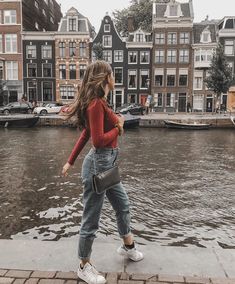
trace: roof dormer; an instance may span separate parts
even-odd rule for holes
[[[202,32],[201,35],[200,42],[203,43],[210,43],[212,42],[211,37],[211,33],[208,25]]]
[[[167,5],[166,10],[164,16],[165,17],[172,18],[170,17],[178,18],[183,16],[183,13],[182,12],[180,3],[175,1],[176,0],[171,0]]]

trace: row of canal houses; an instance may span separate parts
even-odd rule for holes
[[[0,104],[18,100],[24,95],[29,101],[45,102],[58,101],[65,103],[71,102],[76,96],[78,87],[88,64],[94,59],[95,55],[92,51],[92,47],[98,44],[102,44],[103,54],[103,59],[111,64],[115,78],[115,90],[110,97],[110,102],[115,108],[127,102],[145,104],[147,98],[151,96],[154,106],[154,110],[158,112],[185,112],[191,109],[195,111],[212,112],[215,107],[215,95],[207,89],[204,80],[207,75],[213,53],[219,41],[224,45],[226,55],[232,72],[234,73],[235,56],[235,17],[226,17],[221,20],[210,20],[206,19],[200,23],[194,23],[194,17],[192,0],[187,2],[167,1],[153,1],[152,18],[152,33],[147,32],[140,29],[134,30],[132,17],[128,17],[128,37],[122,37],[117,31],[111,17],[106,14],[103,19],[97,35],[88,18],[79,13],[77,9],[71,7],[63,18],[58,3],[54,0],[41,0],[39,6],[39,0],[25,0],[19,1],[2,0],[0,6]],[[227,93],[222,96],[221,104],[226,105]]]

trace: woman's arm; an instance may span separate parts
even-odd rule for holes
[[[94,147],[99,148],[105,147],[107,145],[115,139],[116,139],[119,133],[119,129],[114,124],[114,128],[109,131],[105,133],[104,132],[104,121],[105,109],[101,99],[96,99],[89,108],[88,111],[88,117],[90,129],[90,134]],[[116,123],[118,122],[118,118],[116,118]]]
[[[85,128],[81,133],[81,134],[72,151],[68,159],[68,163],[71,165],[73,165],[75,161],[79,154],[82,150],[88,141],[90,137],[90,135],[89,130]]]

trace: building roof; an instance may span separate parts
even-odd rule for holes
[[[156,17],[159,18],[164,18],[166,17],[166,13],[168,5],[179,5],[181,9],[182,15],[181,13],[181,17],[190,18],[194,16],[193,13],[192,5],[192,1],[190,0],[188,1],[190,2],[183,3],[172,0],[168,2],[170,3],[156,3]]]
[[[69,23],[68,19],[72,17],[76,18],[77,19],[77,23],[76,27],[77,27],[76,31],[73,31],[74,32],[81,33],[85,34],[84,33],[90,34],[91,37],[94,37],[95,31],[94,33],[94,28],[91,24],[87,17],[78,12],[78,10],[73,7],[71,7],[66,13],[64,17],[61,20],[59,27],[58,32],[66,33],[71,31],[69,31]]]
[[[216,38],[217,34],[217,20],[215,23],[215,20],[210,21],[206,20],[208,21],[203,21],[199,23],[195,23],[193,26],[193,33],[194,43],[201,43],[201,35],[204,30],[208,30],[210,32],[211,36],[211,41],[212,43],[216,43],[217,42]]]

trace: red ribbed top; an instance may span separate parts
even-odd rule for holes
[[[117,139],[119,131],[115,126],[118,122],[118,118],[116,114],[108,107],[106,102],[102,99],[99,98],[92,100],[92,101],[87,109],[86,113],[87,123],[87,128],[83,129],[69,157],[68,162],[71,165],[73,165],[76,159],[88,141],[91,136],[92,143],[95,148],[102,148],[106,147],[111,148],[117,148]]]

